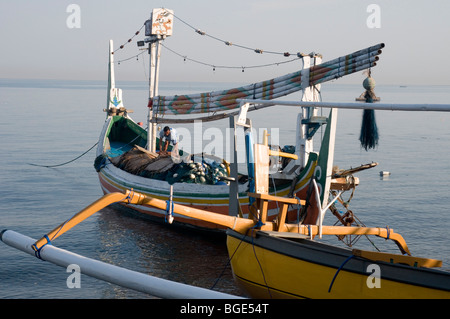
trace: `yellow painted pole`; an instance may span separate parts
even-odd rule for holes
[[[128,201],[129,197],[130,191],[127,190],[126,194],[120,193],[112,193],[105,195],[96,201],[85,208],[68,220],[61,224],[50,232],[45,236],[40,239],[32,246],[35,251],[39,250],[43,246],[61,235],[92,215],[96,212],[109,205],[116,202],[124,202]]]
[[[174,213],[206,221],[224,226],[232,229],[245,235],[249,229],[255,225],[255,221],[251,219],[247,219],[214,213],[178,204],[174,204]],[[322,235],[374,235],[382,238],[389,239],[395,242],[403,254],[411,255],[407,245],[404,239],[401,235],[394,232],[393,229],[376,227],[322,226]],[[167,205],[166,201],[148,197],[142,194],[135,193],[131,202],[141,205],[149,205],[160,209],[165,210]],[[315,236],[319,234],[319,226],[315,225],[303,225],[287,226],[286,224],[278,231],[297,232],[306,235],[311,235]],[[277,226],[274,222],[265,221],[263,225],[258,229],[272,231],[277,230]]]
[[[335,226],[322,226],[322,235],[372,235],[391,240],[395,242],[403,254],[411,255],[411,254],[404,238],[399,234],[394,232],[394,230],[389,228],[373,227],[367,227]],[[315,236],[319,234],[319,226],[315,225],[287,225],[285,224],[280,231],[296,233],[309,236]]]
[[[374,227],[353,227],[331,226],[323,226],[323,234],[344,235],[374,235],[382,238],[389,239],[395,242],[403,254],[411,255],[405,240],[400,234],[395,233],[393,229],[388,228]]]
[[[75,215],[71,218],[64,222],[40,239],[32,246],[36,252],[45,245],[57,238],[98,211],[113,203],[123,203],[152,206],[162,210],[166,210],[167,205],[166,201],[148,197],[142,194],[127,190],[125,194],[116,192],[105,195]],[[235,230],[244,233],[255,224],[253,220],[235,217],[214,213],[177,204],[174,204],[174,208],[173,212],[182,215],[206,221],[227,227]]]
[[[152,198],[136,192],[127,190],[125,194],[121,193],[111,193],[102,197],[87,207],[40,239],[32,246],[36,252],[43,246],[61,235],[103,208],[113,203],[125,203],[139,205],[148,205],[165,211],[167,207],[167,202],[163,200]],[[242,234],[246,234],[248,230],[256,225],[254,220],[215,213],[178,204],[173,204],[173,212],[177,214],[209,222],[230,228]],[[392,240],[396,243],[403,254],[411,255],[405,241],[401,235],[396,233],[392,229],[384,228],[380,228],[336,226],[322,226],[322,235],[373,235]],[[297,233],[310,236],[315,236],[319,234],[319,226],[315,225],[281,224],[279,228],[274,222],[264,221],[266,222],[257,229],[261,230]]]
[[[298,156],[294,154],[283,152],[271,150],[269,150],[269,156],[277,156],[289,158],[296,160],[298,159]]]
[[[241,233],[245,233],[247,229],[252,227],[256,224],[253,220],[215,213],[178,204],[173,204],[173,212],[177,214],[209,222],[227,227],[235,230]],[[159,199],[148,197],[142,194],[138,193],[134,193],[132,201],[133,204],[153,206],[162,210],[166,210],[167,202]]]

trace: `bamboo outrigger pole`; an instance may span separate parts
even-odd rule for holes
[[[406,243],[401,235],[394,233],[393,229],[383,228],[328,226],[320,227],[316,225],[288,224],[283,224],[280,230],[280,223],[277,221],[265,221],[263,225],[251,217],[247,218],[236,217],[214,213],[178,204],[173,204],[173,213],[217,224],[234,230],[244,235],[255,229],[266,231],[274,231],[299,234],[312,237],[319,235],[320,231],[323,235],[374,235],[383,238],[393,240],[404,254],[411,255]],[[151,206],[162,210],[166,210],[168,203],[166,201],[146,196],[136,192],[127,190],[125,194],[121,193],[112,193],[105,195],[81,211],[70,219],[66,221],[38,240],[31,246],[37,255],[43,247],[98,211],[107,206],[114,203],[120,203]],[[278,197],[267,195],[267,200],[283,200],[291,201],[296,199]]]
[[[105,195],[85,208],[68,220],[62,223],[40,239],[33,245],[33,249],[37,252],[44,246],[57,238],[98,211],[114,203],[120,203],[140,205],[149,205],[162,210],[166,210],[167,206],[167,202],[159,199],[148,197],[142,194],[134,192],[133,190],[127,190],[125,194],[116,192]],[[173,212],[178,214],[209,221],[223,226],[235,229],[242,232],[249,228],[254,226],[253,220],[247,219],[243,219],[238,222],[236,217],[226,216],[205,211],[177,204],[173,204],[174,208]]]

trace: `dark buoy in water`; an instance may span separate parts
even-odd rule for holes
[[[387,171],[380,171],[380,179],[383,180],[388,180],[390,175],[391,175],[391,172]]]

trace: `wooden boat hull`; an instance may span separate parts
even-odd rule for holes
[[[97,168],[100,184],[104,194],[119,192],[123,193],[127,190],[132,189],[149,197],[165,200],[169,200],[170,192],[170,184],[165,181],[140,176],[129,173],[113,165],[110,161],[107,160]],[[173,202],[191,207],[225,215],[229,215],[229,185],[218,185],[183,183],[174,183],[173,188]],[[102,131],[97,150],[97,158],[110,151],[114,140],[121,136],[126,136],[126,140],[132,140],[141,135],[134,143],[141,146],[146,140],[146,131],[128,118],[121,118],[116,116],[107,118]],[[314,153],[295,186],[294,193],[297,197],[305,198],[308,185],[317,163],[317,157]],[[166,218],[166,211],[145,205],[125,205],[139,213],[158,221],[164,222]],[[222,226],[174,214],[175,223],[212,230],[226,230]],[[242,217],[248,217],[249,210],[248,183],[239,185],[238,193]],[[276,195],[281,196],[287,196],[291,190],[291,182],[287,180],[285,184],[276,189]],[[269,202],[269,220],[273,219],[278,213],[277,202]],[[128,126],[133,129],[119,135],[115,130],[123,124],[115,125],[119,121],[125,121]],[[289,206],[288,219],[296,219],[299,211],[297,205]]]
[[[256,232],[255,236],[244,236],[232,230],[227,230],[227,245],[230,257],[234,277],[239,286],[253,298],[353,298],[390,298],[450,298],[450,273],[427,268],[420,268],[384,262],[377,262],[354,256],[351,250],[331,246],[304,238],[297,238],[295,241],[273,236],[264,232]],[[380,276],[379,288],[370,284],[376,281],[370,267],[378,267]]]

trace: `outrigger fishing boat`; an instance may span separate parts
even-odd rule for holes
[[[309,195],[301,199],[268,195],[269,158],[272,153],[267,144],[253,144],[254,162],[255,192],[247,195],[255,200],[257,212],[246,217],[230,216],[150,197],[130,189],[123,193],[109,193],[61,224],[37,241],[11,230],[4,230],[1,234],[2,242],[43,259],[64,267],[74,263],[82,265],[82,272],[93,277],[164,298],[230,298],[234,296],[169,282],[89,259],[60,249],[50,244],[57,238],[96,212],[111,204],[120,202],[126,205],[143,205],[169,211],[172,217],[185,216],[220,225],[226,228],[228,253],[235,280],[248,296],[255,298],[450,298],[450,272],[436,269],[443,266],[441,260],[413,256],[402,236],[389,227],[371,227],[355,224],[352,215],[346,214],[341,216],[343,223],[338,226],[323,225],[325,211],[334,209],[344,188],[331,197],[322,197],[333,177],[347,175],[345,171],[330,172],[332,162],[337,108],[363,109],[368,107],[367,103],[293,102],[284,101],[283,105],[332,107],[319,154],[310,153],[316,160],[313,164],[313,174],[309,181],[310,189]],[[341,247],[321,242],[320,237],[331,236],[375,236],[394,242],[400,250],[398,254]],[[450,105],[419,105],[373,104],[370,109],[395,110],[450,111]],[[287,205],[299,202],[303,206],[314,205],[316,209],[305,210],[305,215],[300,222],[287,222],[286,217]],[[274,201],[280,206],[276,218],[268,221],[268,201]],[[263,100],[243,101],[240,118],[244,118],[249,103],[267,103]]]
[[[166,220],[186,218],[190,220],[198,220],[226,229],[228,254],[235,280],[248,296],[256,298],[450,298],[450,273],[436,268],[442,267],[442,261],[414,256],[402,236],[389,227],[367,227],[358,222],[350,209],[343,214],[337,213],[336,205],[342,202],[342,194],[356,185],[353,173],[377,165],[373,163],[347,170],[333,168],[337,113],[338,108],[358,109],[370,112],[376,110],[427,111],[450,111],[450,105],[417,104],[341,103],[310,101],[271,101],[267,99],[247,99],[243,96],[229,98],[239,105],[239,113],[229,115],[235,134],[238,129],[245,130],[248,172],[248,185],[243,188],[240,184],[237,165],[230,163],[228,176],[221,178],[230,184],[220,186],[229,191],[228,199],[223,195],[230,206],[230,214],[214,211],[212,207],[198,208],[191,202],[180,204],[177,196],[170,196],[170,188],[177,195],[175,186],[182,183],[168,183],[169,196],[153,196],[148,192],[140,192],[144,185],[134,189],[135,183],[129,183],[127,189],[117,185],[117,189],[107,189],[104,196],[55,228],[39,240],[35,240],[10,230],[3,230],[0,238],[7,244],[43,259],[65,267],[72,263],[82,263],[82,272],[91,276],[137,290],[165,298],[229,298],[233,296],[200,290],[189,290],[185,287],[152,280],[147,276],[78,256],[48,244],[96,212],[109,205],[119,203],[134,209],[150,208],[161,211]],[[326,126],[318,153],[309,149],[307,158],[297,149],[292,153],[271,149],[268,138],[264,138],[262,143],[254,143],[251,138],[252,124],[247,115],[252,107],[274,106],[274,104],[301,107],[303,113],[314,113],[314,108],[321,107],[330,109],[329,117],[318,119],[313,116],[303,119],[305,124],[318,124]],[[101,155],[110,149],[103,147],[119,142],[119,137],[109,134],[112,129],[111,123],[117,123],[138,134],[127,137],[123,142],[138,135],[144,142],[146,136],[143,131],[129,119],[123,109],[124,114],[108,115],[98,159],[99,173],[108,176],[110,170],[120,169],[110,162],[115,156]],[[300,167],[298,178],[291,180],[291,185],[298,185],[299,179],[303,183],[292,192],[274,194],[270,192],[271,160],[273,156],[288,158],[292,166],[302,161],[307,163]],[[325,236],[376,236],[393,242],[400,249],[398,254],[336,246],[320,241]],[[324,215],[329,210],[338,217],[340,225],[324,225]],[[295,221],[288,218],[289,207],[293,205],[301,208]],[[369,103],[374,88],[368,85],[366,89]],[[245,192],[248,202],[242,205],[241,192]],[[252,206],[245,215],[239,206]],[[143,145],[136,149],[144,154]],[[303,73],[299,72],[297,76],[300,82]],[[310,128],[309,133],[315,129],[316,125]]]
[[[171,123],[193,123],[225,119],[238,113],[239,99],[249,98],[271,100],[301,91],[303,101],[317,101],[321,83],[339,78],[375,66],[384,44],[378,44],[324,63],[319,54],[297,54],[304,61],[302,70],[261,82],[235,88],[204,93],[186,95],[164,96],[158,94],[159,61],[161,42],[172,33],[173,11],[165,9],[154,9],[150,20],[145,23],[147,39],[137,42],[142,46],[148,43],[150,56],[149,113],[147,130],[136,123],[131,117],[122,97],[122,90],[115,87],[113,43],[110,41],[107,107],[103,110],[108,114],[99,138],[95,164],[103,193],[124,192],[130,188],[148,196],[177,203],[226,215],[248,216],[255,207],[247,204],[255,201],[246,194],[253,191],[252,173],[238,172],[232,177],[230,165],[236,165],[237,158],[220,158],[212,154],[199,153],[191,154],[169,147],[169,154],[159,152],[159,137],[156,131],[156,126]],[[272,155],[271,181],[268,194],[286,197],[305,198],[312,173],[312,167],[317,158],[308,155],[313,148],[313,137],[320,127],[325,124],[326,118],[317,115],[317,108],[304,108],[298,118],[296,135],[292,145],[271,145],[272,150],[283,151],[288,158],[282,162],[277,154]],[[146,206],[127,205],[133,210],[158,220],[166,221],[166,211]],[[198,227],[211,230],[224,230],[222,226],[180,216],[175,222],[179,224]],[[288,205],[288,221],[297,219],[300,206],[297,202]],[[268,204],[268,219],[272,220],[277,214],[277,204],[271,200]],[[236,150],[235,137],[229,140],[231,150]],[[252,143],[253,133],[246,137]],[[235,129],[235,123],[230,123],[231,130]],[[257,109],[252,105],[248,111]],[[238,180],[234,185],[229,180]],[[235,198],[230,201],[230,192]]]

